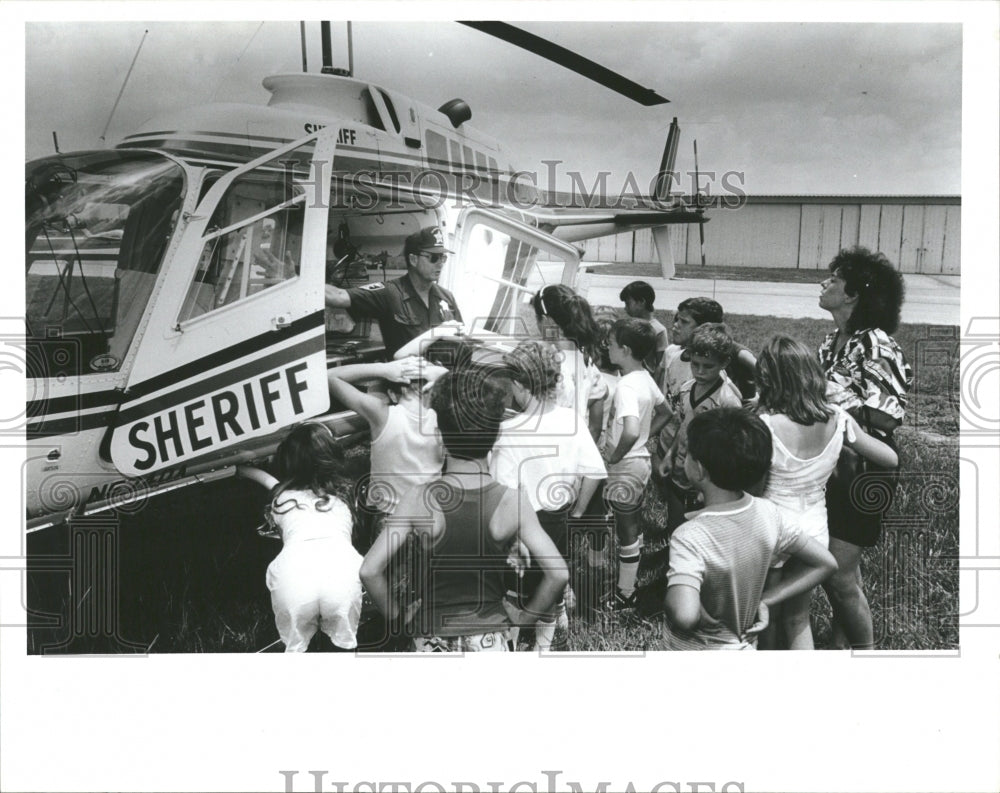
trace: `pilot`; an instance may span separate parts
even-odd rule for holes
[[[406,238],[403,252],[407,266],[407,275],[384,283],[373,283],[360,287],[343,289],[327,284],[325,288],[325,303],[328,308],[347,308],[354,319],[371,318],[378,320],[386,350],[390,357],[410,341],[434,327],[449,321],[461,321],[462,318],[453,294],[436,283],[450,251],[445,247],[443,233],[437,226],[428,226]]]

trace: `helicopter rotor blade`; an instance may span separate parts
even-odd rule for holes
[[[652,89],[644,87],[615,72],[561,46],[507,23],[492,21],[460,21],[460,23],[531,52],[592,80],[644,106],[651,106],[669,102],[669,100],[659,95]]]

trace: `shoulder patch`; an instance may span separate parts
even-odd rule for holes
[[[367,284],[357,288],[368,291],[376,291],[381,290],[385,288],[385,284],[382,282],[375,282]]]

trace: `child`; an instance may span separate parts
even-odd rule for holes
[[[371,433],[371,472],[362,500],[369,518],[362,544],[362,551],[368,549],[386,516],[391,515],[403,493],[410,488],[434,478],[441,472],[443,453],[437,433],[435,412],[422,403],[421,385],[441,375],[445,369],[417,358],[407,358],[391,362],[346,365],[329,369],[328,380],[331,397],[356,412],[368,423]],[[388,404],[376,395],[367,393],[354,386],[355,381],[379,377],[387,381]]]
[[[619,545],[618,583],[610,604],[613,609],[635,608],[636,600],[635,587],[640,555],[638,512],[651,471],[650,457],[646,444],[651,433],[658,433],[668,416],[664,398],[642,363],[655,343],[655,336],[652,326],[643,320],[628,318],[616,321],[612,328],[608,349],[610,361],[623,373],[615,391],[604,450],[608,471],[605,496],[613,509]]]
[[[529,340],[521,343],[503,358],[511,380],[513,404],[521,413],[504,421],[490,461],[490,472],[499,483],[524,493],[540,524],[565,559],[569,557],[568,517],[581,518],[599,484],[607,475],[602,457],[592,437],[573,410],[556,404],[555,391],[561,376],[562,353],[548,343]],[[542,618],[536,627],[536,649],[550,649],[556,625],[568,627],[565,603],[561,598],[552,620]],[[538,582],[537,572],[532,566],[521,579],[521,591],[529,596]]]
[[[740,409],[724,408],[697,415],[686,429],[689,451],[684,461],[688,479],[703,495],[705,506],[675,531],[671,538],[666,600],[670,649],[755,649],[757,632],[766,624],[768,607],[812,589],[837,569],[836,561],[822,545],[807,536],[776,505],[743,492],[767,473],[772,451],[770,433],[762,421]],[[764,587],[769,567],[778,554],[787,554],[798,561],[796,572],[775,585]],[[757,613],[761,622],[753,624]]]
[[[801,343],[786,336],[776,335],[767,343],[756,362],[760,416],[772,433],[773,447],[771,466],[764,497],[774,502],[792,519],[798,520],[803,532],[825,548],[829,543],[825,497],[826,483],[836,467],[844,443],[866,458],[883,467],[897,467],[898,458],[893,448],[866,434],[849,414],[827,402],[825,377],[814,353]],[[813,639],[809,620],[811,589],[783,603],[780,620],[789,649],[813,650]],[[786,565],[782,556],[773,565],[769,583],[797,573],[799,563],[793,558]]]
[[[573,408],[589,427],[592,436],[596,441],[601,431],[601,402],[607,394],[607,387],[596,366],[599,332],[588,302],[565,285],[556,284],[545,287],[533,296],[531,303],[534,309],[539,329],[544,339],[553,340],[558,348],[566,354],[562,366],[563,376],[557,388],[557,400],[560,405]],[[563,338],[557,338],[560,332]]]
[[[510,624],[530,625],[540,616],[549,614],[569,580],[565,562],[541,527],[528,502],[516,492],[491,479],[487,460],[498,434],[504,408],[504,390],[481,373],[467,369],[443,375],[434,385],[431,398],[445,450],[445,476],[408,491],[364,560],[360,575],[377,607],[393,622],[402,622],[398,604],[389,597],[388,570],[397,551],[411,534],[420,538],[428,552],[429,572],[414,649],[421,652],[508,650],[506,632]],[[523,610],[504,604],[508,548],[520,541],[542,572],[542,579]]]
[[[239,473],[272,489],[272,497],[266,511],[268,521],[280,529],[284,547],[267,568],[266,582],[271,595],[276,627],[287,652],[304,652],[317,629],[323,631],[339,649],[354,649],[357,645],[356,635],[361,611],[362,594],[359,570],[362,559],[351,543],[353,518],[345,496],[346,487],[342,479],[342,454],[330,429],[320,422],[307,422],[293,428],[279,446],[274,457],[274,468],[277,478],[253,468],[241,468]]]
[[[671,409],[675,409],[680,386],[690,378],[690,369],[682,355],[697,328],[706,323],[723,323],[723,307],[715,300],[701,297],[687,298],[679,304],[672,323],[670,337],[671,343],[664,353],[662,365],[662,378],[657,381],[670,403]],[[745,406],[751,403],[757,394],[754,379],[755,357],[749,349],[734,342],[734,354],[726,369],[728,376],[740,392]],[[664,439],[663,448],[668,448],[672,439],[672,433],[670,438]]]
[[[695,415],[720,407],[740,407],[742,403],[739,392],[727,377],[725,369],[732,356],[732,342],[725,325],[718,323],[705,323],[696,329],[684,353],[689,359],[692,376],[681,388],[678,397],[676,420],[678,427],[670,446],[659,462],[658,471],[664,482],[664,496],[668,511],[666,532],[670,533],[684,521],[684,513],[697,507],[698,491],[688,482],[685,472],[685,459],[687,451],[686,428]]]
[[[655,298],[655,293],[651,285],[643,281],[633,281],[621,290],[619,298],[625,305],[626,313],[631,317],[648,321],[653,326],[656,337],[654,350],[644,361],[648,371],[653,375],[655,382],[660,383],[662,375],[661,367],[663,362],[663,356],[669,342],[666,328],[653,314],[653,305]]]

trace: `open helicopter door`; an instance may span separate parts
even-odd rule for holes
[[[223,175],[208,173],[200,189],[203,195],[193,215],[184,215],[182,236],[170,260],[140,346],[111,436],[111,459],[118,470],[127,475],[142,475],[198,460],[200,464],[217,458],[232,462],[243,450],[252,451],[278,430],[329,409],[324,332],[324,280],[327,207],[336,131],[324,129]]]
[[[451,269],[447,286],[453,292],[462,311],[467,331],[473,335],[482,331],[515,337],[536,334],[535,314],[529,304],[531,296],[544,286],[561,283],[572,287],[575,283],[580,261],[580,253],[576,248],[536,228],[493,210],[471,206],[460,211],[455,224],[456,267]]]

